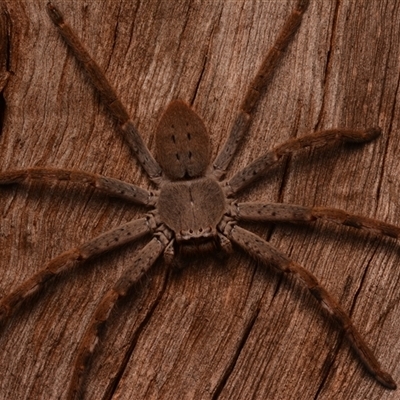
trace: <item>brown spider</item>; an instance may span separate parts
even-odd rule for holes
[[[376,358],[341,307],[318,282],[316,277],[261,238],[238,225],[239,221],[309,222],[322,219],[396,238],[400,237],[400,227],[332,208],[308,207],[293,204],[239,203],[233,200],[240,191],[255,180],[261,177],[284,156],[302,148],[345,142],[368,142],[380,134],[380,128],[371,128],[361,131],[337,129],[321,131],[288,141],[272,149],[227,180],[223,178],[242,138],[248,130],[257,105],[277,64],[298,28],[309,0],[298,0],[294,9],[288,17],[274,44],[267,54],[256,76],[251,83],[225,145],[211,164],[210,157],[210,141],[203,120],[180,99],[170,103],[160,120],[156,134],[157,162],[152,156],[111,86],[60,13],[50,2],[47,7],[50,17],[104,99],[113,116],[117,118],[124,137],[149,177],[158,187],[158,191],[152,192],[116,179],[84,172],[64,169],[32,168],[0,173],[0,184],[4,185],[39,179],[44,182],[65,180],[93,186],[106,194],[149,207],[150,211],[146,216],[113,229],[53,259],[42,269],[0,301],[0,322],[4,323],[23,302],[42,289],[51,278],[95,256],[146,236],[153,236],[134,259],[133,265],[106,294],[100,302],[80,344],[68,393],[68,399],[81,398],[88,362],[99,341],[99,333],[119,300],[136,284],[162,254],[170,264],[176,254],[183,257],[215,249],[230,252],[233,244],[264,263],[271,264],[284,273],[293,274],[305,285],[320,304],[338,323],[367,369],[378,382],[390,389],[396,389],[396,384],[390,375],[382,370]]]

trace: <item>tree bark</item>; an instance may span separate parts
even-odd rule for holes
[[[341,333],[300,283],[252,260],[235,248],[229,259],[200,255],[181,270],[167,269],[162,259],[113,315],[91,364],[85,390],[87,399],[395,399],[398,394],[384,389],[369,376]],[[400,119],[399,98],[400,45],[400,10],[396,0],[375,0],[367,2],[312,0],[299,31],[279,65],[247,135],[229,171],[228,177],[270,148],[290,138],[333,127],[361,128],[379,125],[384,134],[369,144],[305,150],[285,160],[268,175],[241,194],[240,201],[280,202],[335,207],[400,225],[399,176]],[[295,1],[241,1],[152,0],[54,1],[117,90],[149,148],[154,150],[154,133],[158,118],[171,100],[179,98],[191,104],[209,129],[214,157],[223,144],[250,81]],[[0,83],[8,76],[1,105],[4,116],[0,138],[0,171],[33,166],[72,168],[114,177],[148,188],[153,187],[123,141],[113,120],[46,14],[47,0],[3,0],[1,41]],[[64,399],[78,345],[100,299],[129,266],[132,256],[145,242],[103,256],[52,282],[42,293],[23,307],[0,331],[0,394],[5,399]],[[400,382],[399,242],[327,223],[308,226],[245,224],[315,274],[349,314],[385,368]],[[35,184],[0,188],[0,297],[10,292],[53,257],[105,231],[144,214],[146,209],[101,196],[91,188],[69,184]]]

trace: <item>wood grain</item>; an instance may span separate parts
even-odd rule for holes
[[[333,324],[324,317],[314,299],[294,281],[286,279],[237,252],[227,260],[202,256],[180,271],[167,271],[161,261],[115,314],[103,338],[102,349],[94,356],[87,388],[87,399],[356,399],[397,399],[398,393],[385,390],[368,375]],[[314,0],[306,12],[300,30],[272,81],[245,142],[234,161],[229,176],[279,142],[317,130],[338,127],[358,128],[379,125],[384,135],[366,146],[349,145],[336,148],[302,152],[286,160],[267,177],[242,194],[239,201],[287,202],[310,206],[332,206],[400,225],[399,177],[400,117],[398,86],[400,66],[400,10],[396,0],[364,2]],[[211,136],[214,156],[231,126],[247,85],[295,1],[213,1],[177,0],[173,2],[113,0],[97,2],[54,0],[115,86],[148,146],[154,151],[154,131],[161,114],[172,99],[180,98],[190,103],[203,118]],[[152,188],[120,137],[112,120],[48,18],[45,8],[47,0],[3,0],[10,35],[6,66],[11,73],[3,93],[6,109],[0,140],[0,171],[31,166],[73,168],[102,174]],[[348,229],[320,223],[310,227],[245,225],[313,272],[348,312],[384,366],[400,383],[399,243]],[[130,265],[130,260],[142,243],[90,262],[80,271],[58,280],[0,330],[0,394],[7,399],[63,399],[77,346],[99,300]],[[40,268],[48,259],[106,230],[144,214],[145,210],[117,200],[107,200],[89,189],[66,183],[47,186],[38,184],[0,189],[0,295],[6,294]]]

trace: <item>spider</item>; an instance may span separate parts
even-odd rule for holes
[[[110,112],[120,122],[120,131],[151,181],[157,186],[157,190],[150,191],[117,179],[75,170],[42,168],[31,168],[0,173],[0,185],[5,185],[40,180],[44,182],[67,181],[93,186],[107,195],[120,198],[149,208],[149,212],[143,217],[124,224],[55,257],[42,269],[0,300],[0,321],[3,325],[18,307],[44,288],[51,279],[67,270],[71,270],[89,259],[126,244],[135,242],[145,237],[150,237],[146,245],[135,255],[132,265],[100,301],[79,346],[67,396],[70,399],[82,398],[88,363],[99,342],[100,333],[120,299],[124,298],[162,254],[168,265],[180,264],[174,260],[217,250],[228,253],[238,248],[264,263],[272,265],[284,273],[296,276],[341,328],[366,368],[376,380],[389,389],[396,389],[396,384],[390,375],[382,369],[376,358],[354,326],[346,312],[319,283],[315,276],[260,237],[240,226],[239,221],[270,222],[310,222],[321,219],[395,238],[400,237],[400,228],[380,221],[331,208],[278,203],[239,202],[234,199],[246,187],[261,177],[284,156],[306,147],[314,147],[346,142],[365,143],[377,138],[382,131],[377,127],[360,130],[334,129],[321,131],[290,140],[268,151],[228,179],[225,175],[243,137],[247,132],[265,88],[279,61],[298,29],[309,0],[297,0],[246,93],[224,146],[212,162],[210,153],[210,139],[202,119],[182,100],[174,100],[169,104],[159,122],[156,132],[156,158],[153,157],[107,79],[54,5],[48,3],[47,10],[51,19],[87,73],[93,84],[101,94]]]

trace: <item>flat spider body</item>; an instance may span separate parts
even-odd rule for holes
[[[157,191],[149,191],[132,184],[108,177],[67,169],[31,168],[0,173],[0,185],[36,180],[47,182],[68,180],[76,183],[89,184],[108,195],[121,198],[149,208],[149,212],[142,218],[128,222],[50,260],[45,267],[0,300],[0,323],[4,323],[18,307],[44,288],[46,283],[64,271],[77,267],[85,261],[127,243],[132,243],[147,236],[152,237],[133,259],[132,266],[101,299],[79,346],[67,395],[68,399],[82,399],[88,363],[99,342],[101,330],[118,303],[163,254],[168,263],[176,256],[210,251],[216,248],[231,252],[238,248],[264,263],[271,264],[284,273],[295,275],[340,327],[367,369],[378,382],[390,389],[397,388],[393,378],[385,372],[342,308],[320,284],[314,275],[282,253],[262,238],[239,226],[240,221],[279,222],[309,222],[322,219],[396,238],[400,238],[400,228],[380,221],[348,213],[339,209],[273,203],[239,202],[235,200],[240,191],[262,176],[284,156],[303,148],[347,142],[368,142],[380,135],[379,127],[360,130],[333,129],[321,131],[290,140],[268,151],[232,176],[224,181],[228,167],[250,124],[266,86],[280,59],[298,28],[308,4],[308,0],[298,0],[246,92],[235,121],[224,145],[214,160],[211,160],[210,141],[205,125],[199,116],[183,101],[177,100],[170,103],[160,120],[156,133],[156,159],[150,153],[114,90],[60,13],[50,2],[47,7],[50,17],[100,93],[111,113],[119,122],[122,134],[148,176],[157,186]]]
[[[211,243],[219,243],[217,226],[227,209],[227,203],[221,186],[212,174],[207,172],[210,162],[210,139],[203,122],[196,113],[191,110],[183,101],[174,101],[168,107],[160,121],[156,134],[157,158],[165,176],[170,180],[162,183],[157,204],[158,213],[162,222],[172,230],[174,239],[184,253],[212,248]]]

